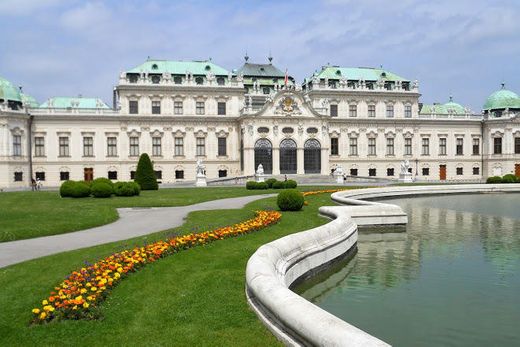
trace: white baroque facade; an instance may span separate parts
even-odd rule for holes
[[[48,186],[57,186],[65,179],[79,180],[106,177],[116,180],[131,180],[141,153],[150,154],[159,180],[164,184],[195,180],[197,158],[204,161],[208,179],[253,175],[260,162],[268,175],[327,175],[340,164],[347,175],[395,179],[399,176],[400,161],[409,159],[414,178],[423,181],[479,180],[493,175],[520,174],[520,100],[517,95],[503,88],[489,96],[482,114],[474,114],[451,100],[447,104],[420,105],[418,83],[380,69],[326,66],[299,85],[271,64],[250,64],[247,59],[240,69],[230,72],[209,61],[189,62],[150,60],[122,74],[114,91],[114,109],[97,98],[52,98],[40,105],[0,77],[0,187],[28,187],[33,176]]]

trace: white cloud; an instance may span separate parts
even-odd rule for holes
[[[34,14],[34,12],[55,7],[66,2],[66,0],[0,0],[0,16],[28,16]]]

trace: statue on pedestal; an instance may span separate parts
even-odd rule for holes
[[[199,187],[203,187],[207,186],[205,170],[205,166],[203,163],[201,158],[197,158],[196,169],[196,179],[195,186]]]
[[[264,182],[265,178],[264,169],[262,164],[259,164],[255,174],[256,182]]]
[[[334,178],[336,179],[336,183],[341,184],[345,183],[344,182],[344,173],[343,169],[341,165],[337,165],[333,173]]]

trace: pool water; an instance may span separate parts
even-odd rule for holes
[[[400,230],[394,228],[360,231],[357,254],[345,264],[331,269],[313,281],[302,284],[294,290],[307,299],[329,312],[367,332],[395,346],[520,346],[520,194],[483,194],[477,195],[439,196],[392,200],[388,202],[401,206],[410,219],[408,225]]]

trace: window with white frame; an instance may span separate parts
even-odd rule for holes
[[[220,115],[226,115],[226,102],[218,102],[217,105],[217,114]]]
[[[494,144],[493,149],[493,154],[502,154],[502,139],[501,137],[497,137],[493,139]]]
[[[447,153],[447,139],[445,138],[439,138],[439,155],[446,155]]]
[[[423,137],[422,140],[422,150],[421,154],[425,156],[431,155],[430,154],[430,143],[429,138]]]
[[[203,137],[197,137],[196,140],[196,155],[199,156],[205,156],[205,138]]]
[[[129,155],[132,156],[139,156],[139,137],[133,136],[129,138]]]
[[[44,137],[40,136],[38,136],[34,138],[35,152],[35,157],[44,157],[45,155],[45,141]]]
[[[205,113],[205,103],[202,101],[197,101],[196,104],[196,114],[199,115],[204,115]]]
[[[404,155],[412,155],[412,138],[405,138],[404,141],[405,141],[404,146]]]
[[[331,104],[330,107],[330,116],[333,117],[338,117],[338,105],[336,104]]]
[[[387,104],[386,107],[386,117],[389,118],[393,118],[394,116],[394,105],[392,104]]]
[[[181,101],[174,101],[174,114],[177,115],[182,115],[183,113],[183,102]]]
[[[386,154],[390,156],[393,156],[394,154],[394,138],[387,138],[386,150]]]
[[[14,172],[14,181],[17,182],[22,182],[23,180],[23,172],[19,171],[15,171],[17,172]]]
[[[69,155],[69,137],[59,137],[59,156],[62,157],[68,157]]]
[[[350,138],[349,141],[349,154],[353,156],[357,156],[358,155],[358,151],[357,138]]]
[[[376,154],[376,139],[374,138],[368,138],[368,155],[371,156],[375,156]]]
[[[21,135],[13,135],[13,156],[21,156],[22,154],[22,142]]]
[[[184,141],[183,137],[175,137],[174,142],[174,155],[177,156],[183,156],[184,154]]]
[[[219,137],[218,140],[218,156],[226,156],[227,154],[227,139],[224,137]]]
[[[368,117],[375,117],[376,115],[376,106],[374,104],[370,104],[369,106],[368,104]]]
[[[152,155],[155,156],[161,156],[162,154],[162,141],[161,137],[152,137]]]
[[[457,138],[456,139],[456,155],[463,155],[463,138],[459,138],[461,137]]]
[[[93,137],[83,137],[83,156],[86,157],[93,157],[94,155],[93,141]]]
[[[159,101],[152,101],[152,114],[160,114],[161,112],[161,102]]]
[[[472,149],[473,155],[479,155],[480,153],[480,139],[478,138],[473,138],[472,143]]]
[[[115,137],[107,137],[107,157],[116,157],[117,155],[117,138]]]
[[[412,106],[408,104],[406,105],[405,106],[405,110],[404,114],[405,118],[411,118],[412,116]]]
[[[349,105],[349,117],[357,117],[357,106],[356,104],[353,104]]]
[[[129,114],[138,114],[138,101],[136,100],[130,100],[129,103]]]

